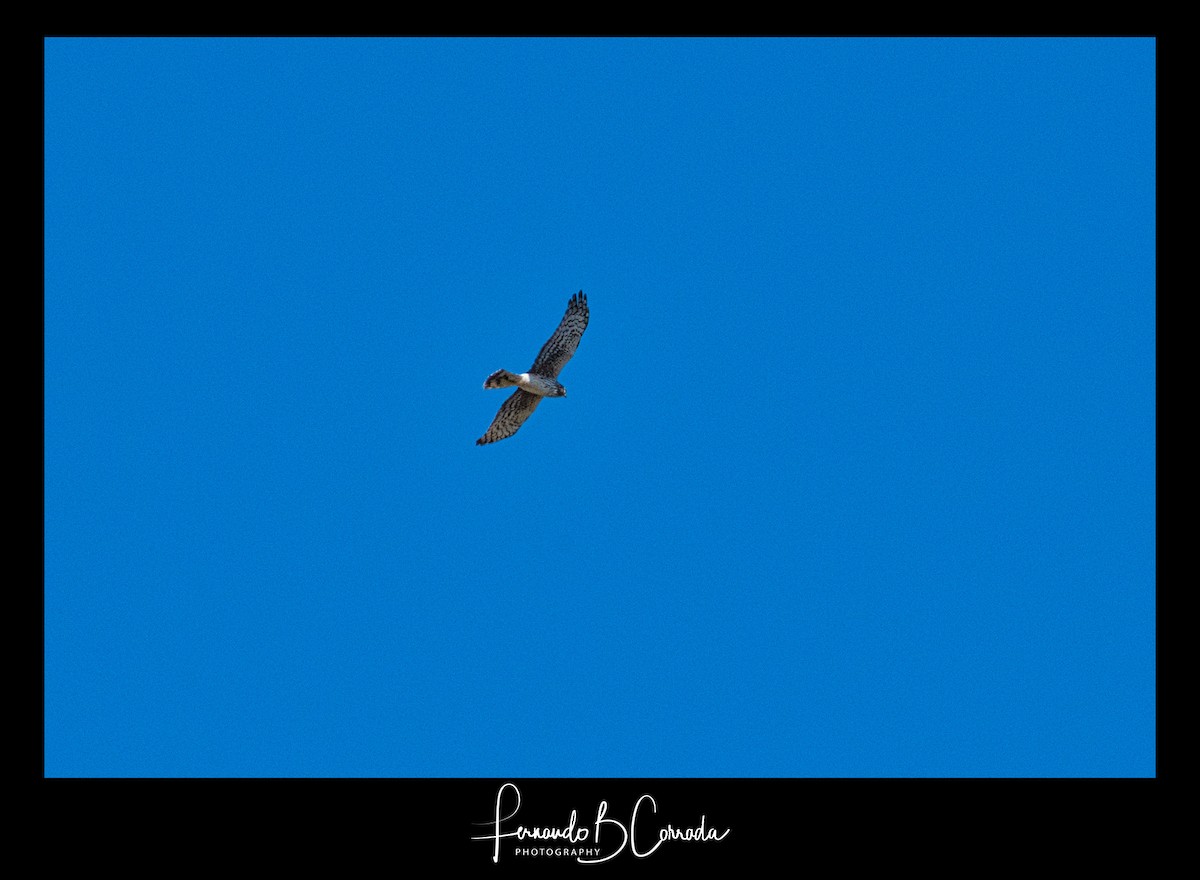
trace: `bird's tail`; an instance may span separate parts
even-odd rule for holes
[[[490,375],[485,381],[483,386],[485,389],[510,387],[519,385],[519,380],[518,376],[506,370],[501,369]]]

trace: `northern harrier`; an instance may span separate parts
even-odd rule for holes
[[[477,445],[484,445],[513,436],[532,413],[544,397],[566,397],[566,390],[557,380],[557,376],[575,352],[588,323],[589,311],[585,294],[581,291],[571,297],[567,310],[559,326],[542,348],[528,372],[517,374],[504,370],[497,370],[485,380],[483,388],[498,388],[518,386],[518,390],[503,403],[488,430],[476,441]]]

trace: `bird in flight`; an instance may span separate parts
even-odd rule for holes
[[[532,413],[544,397],[566,397],[566,389],[556,380],[559,373],[575,352],[588,323],[589,313],[586,295],[581,291],[571,297],[565,314],[556,330],[542,348],[528,372],[517,374],[502,369],[491,374],[484,382],[484,389],[517,386],[518,390],[503,403],[487,431],[476,441],[476,445],[484,445],[513,436]]]

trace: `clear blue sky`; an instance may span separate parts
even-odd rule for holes
[[[1155,772],[1155,50],[1153,40],[237,40],[49,39],[45,45],[45,771],[47,775],[414,776],[1146,776]],[[570,396],[545,402],[514,439],[475,446],[506,393],[480,387],[494,369],[526,370],[576,290],[588,292],[592,324],[561,378]]]

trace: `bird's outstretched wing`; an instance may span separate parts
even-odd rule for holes
[[[515,434],[541,401],[542,397],[519,388],[515,393],[505,400],[487,431],[476,441],[476,445],[483,445],[507,438]]]
[[[542,348],[529,372],[555,378],[575,352],[589,320],[589,311],[585,294],[581,291],[571,297],[567,310],[557,329]]]

